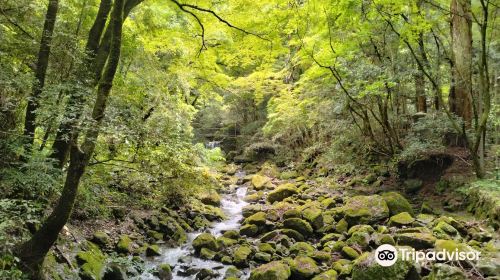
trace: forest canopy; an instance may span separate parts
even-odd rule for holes
[[[102,279],[104,272],[85,278],[68,255],[71,250],[66,232],[78,232],[84,240],[105,223],[113,222],[111,240],[126,222],[166,210],[170,222],[176,211],[189,216],[168,224],[176,229],[164,233],[168,246],[173,233],[209,230],[211,222],[231,218],[211,199],[229,191],[228,186],[248,184],[256,189],[254,198],[275,206],[267,191],[288,180],[345,188],[345,203],[352,194],[378,195],[384,186],[416,197],[411,206],[419,209],[430,196],[446,197],[445,208],[461,199],[453,195],[464,195],[463,187],[485,182],[487,194],[479,197],[493,200],[493,228],[498,229],[499,98],[500,40],[498,17],[500,3],[496,0],[271,0],[196,0],[3,0],[0,6],[0,214],[0,279],[49,278],[56,271],[50,262],[54,256],[76,274],[67,279]],[[317,240],[328,234],[347,233],[316,227],[312,221]],[[243,170],[248,176],[258,172],[266,177],[236,178]],[[286,190],[298,197],[308,188],[294,188]],[[296,205],[319,201],[319,197],[309,196]],[[366,247],[350,247],[357,254],[370,252]],[[342,217],[331,214],[334,225]],[[463,205],[461,209],[473,210],[475,206]],[[204,217],[195,220],[193,212]]]

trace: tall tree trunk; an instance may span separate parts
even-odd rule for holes
[[[472,29],[471,0],[451,0],[451,29],[453,66],[452,71],[452,89],[450,92],[449,100],[450,110],[463,119],[466,127],[470,127],[472,119]]]
[[[427,112],[427,108],[425,92],[425,78],[422,72],[420,71],[414,75],[415,85],[415,90],[416,98],[415,102],[417,112]]]
[[[115,4],[112,12],[110,24],[112,28],[112,36],[109,59],[102,78],[99,82],[97,91],[97,95],[92,113],[92,120],[94,124],[86,133],[84,142],[80,149],[76,141],[71,144],[70,161],[63,190],[56,206],[50,215],[38,231],[34,234],[30,240],[20,246],[18,254],[24,265],[31,270],[33,278],[40,278],[41,266],[46,255],[57,239],[59,233],[70,217],[77,194],[80,180],[83,175],[93,153],[101,124],[103,119],[108,97],[110,93],[120,56],[123,16],[123,0],[115,0]]]
[[[39,99],[44,87],[45,83],[46,74],[48,66],[53,33],[58,12],[59,0],[49,0],[48,6],[45,18],[38,55],[35,72],[35,80],[32,89],[32,93],[27,105],[25,116],[24,134],[27,144],[33,144],[36,125],[36,111],[39,107]]]

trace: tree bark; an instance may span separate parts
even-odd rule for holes
[[[30,270],[32,278],[40,278],[41,266],[46,255],[57,239],[59,233],[70,217],[77,194],[80,180],[87,166],[94,151],[96,141],[105,111],[107,100],[112,87],[113,81],[120,58],[121,40],[123,20],[123,0],[115,0],[115,4],[113,10],[110,24],[112,27],[112,36],[109,60],[106,66],[103,76],[98,85],[97,94],[92,113],[92,118],[94,125],[86,133],[84,142],[80,150],[77,143],[73,142],[71,146],[70,161],[63,190],[55,208],[47,219],[29,241],[21,245],[18,251],[18,255],[25,266]]]
[[[450,111],[462,118],[466,127],[470,127],[472,119],[472,25],[471,4],[471,0],[451,0],[451,33],[453,66],[452,71],[452,84],[449,99],[449,103]]]
[[[420,71],[414,75],[415,84],[416,104],[416,111],[419,112],[427,112],[427,108],[425,92],[425,78],[423,74]]]
[[[58,12],[59,0],[50,0],[48,6],[45,18],[37,60],[35,74],[35,80],[32,87],[32,92],[31,96],[28,100],[25,116],[24,134],[27,144],[33,144],[36,125],[36,111],[39,107],[39,99],[44,87],[45,83],[46,74],[48,66],[53,33]],[[28,145],[28,152],[31,150],[30,145]]]

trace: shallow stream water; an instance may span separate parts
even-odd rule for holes
[[[192,247],[192,242],[201,232],[188,233],[187,242],[179,247],[169,248],[161,248],[161,256],[150,258],[146,261],[146,272],[141,275],[138,279],[147,280],[159,279],[147,271],[149,271],[161,264],[168,263],[172,268],[173,280],[181,280],[196,279],[196,272],[202,269],[209,269],[215,272],[219,275],[216,279],[223,279],[225,273],[229,266],[216,261],[204,260],[194,256],[194,251]],[[243,217],[242,210],[248,203],[243,200],[247,192],[247,187],[238,185],[230,189],[228,193],[221,195],[221,208],[228,219],[215,223],[207,230],[217,237],[227,230],[236,230],[240,227],[240,223]],[[235,175],[241,178],[246,174],[239,172]]]

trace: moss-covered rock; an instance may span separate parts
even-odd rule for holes
[[[435,218],[435,216],[430,214],[418,214],[416,217],[416,221],[420,223],[425,225],[429,224],[433,222]]]
[[[416,220],[407,212],[402,212],[393,216],[389,219],[389,226],[405,226],[410,225]]]
[[[102,248],[109,246],[110,242],[110,238],[108,234],[102,231],[96,231],[93,235],[91,241],[96,244]]]
[[[258,226],[262,226],[266,224],[266,213],[264,212],[257,212],[244,220],[243,224],[253,224]]]
[[[164,217],[159,223],[159,228],[162,233],[164,233],[165,237],[169,237],[169,240],[173,243],[177,245],[179,245],[187,241],[187,234],[184,229],[174,218],[170,217]]]
[[[394,246],[396,244],[394,238],[389,234],[379,234],[377,233],[373,238],[375,245],[379,246],[385,244],[393,245]]]
[[[317,230],[323,227],[324,223],[323,216],[321,209],[317,207],[313,206],[307,208],[302,211],[302,217],[312,225],[315,230]]]
[[[368,225],[355,225],[348,229],[347,235],[349,235],[349,236],[355,233],[365,233],[370,234],[375,232],[375,230],[372,226]]]
[[[147,247],[145,252],[146,256],[150,257],[155,256],[159,256],[161,255],[159,246],[155,244],[147,246]]]
[[[281,172],[280,176],[278,177],[282,180],[288,180],[296,178],[299,176],[298,172],[294,170],[289,170],[291,171],[285,171]]]
[[[453,239],[460,240],[461,238],[460,234],[457,229],[456,229],[445,221],[440,221],[434,226],[433,230],[433,234],[436,238],[441,239]]]
[[[294,218],[300,218],[302,216],[301,212],[297,209],[293,208],[295,209],[292,209],[288,210],[283,213],[283,219]]]
[[[375,260],[374,252],[369,253],[365,253],[358,258],[354,263],[352,271],[352,280],[380,279],[404,280],[410,272],[411,268],[413,267],[413,263],[410,261],[403,261],[401,257],[399,257],[395,264],[391,266],[385,267],[380,266]]]
[[[304,255],[309,256],[313,253],[315,249],[313,246],[306,242],[298,242],[294,244],[289,248],[290,253],[296,255]]]
[[[269,192],[267,200],[271,203],[284,200],[286,198],[298,193],[298,190],[294,183],[287,183],[285,184],[279,185],[276,189],[270,192]]]
[[[236,239],[240,238],[240,236],[239,232],[235,230],[228,230],[223,233],[223,237],[231,239],[233,239],[238,240]]]
[[[460,268],[451,266],[446,264],[445,264],[438,263],[434,264],[431,272],[428,276],[424,277],[423,280],[465,280],[469,278],[466,275]]]
[[[250,203],[254,203],[259,202],[262,198],[264,193],[261,191],[259,191],[254,193],[246,195],[243,199],[246,202]]]
[[[370,236],[368,233],[364,232],[354,232],[348,240],[347,238],[346,244],[350,246],[354,246],[359,247],[363,249],[367,248],[370,241]]]
[[[193,240],[192,245],[196,252],[200,252],[202,248],[207,248],[213,251],[217,251],[217,244],[216,239],[212,234],[208,233],[201,233]]]
[[[172,270],[169,264],[165,263],[159,265],[157,270],[158,272],[158,276],[160,280],[171,280],[173,279]]]
[[[259,229],[257,225],[251,224],[245,224],[240,227],[240,229],[239,233],[242,235],[250,237],[254,237],[258,235]]]
[[[238,242],[237,240],[224,237],[225,236],[220,236],[222,237],[217,238],[217,247],[220,248],[228,248],[232,246]]]
[[[382,196],[386,203],[389,209],[390,213],[391,216],[396,215],[403,212],[406,212],[413,216],[414,213],[411,205],[406,198],[401,195],[400,193],[396,192],[388,192],[383,194],[382,195]]]
[[[406,192],[411,193],[415,193],[417,192],[422,188],[423,184],[422,180],[416,179],[409,179],[404,181],[403,186]]]
[[[213,260],[215,258],[216,252],[213,251],[207,248],[201,248],[200,252],[199,254],[202,259]]]
[[[102,276],[105,265],[106,259],[105,255],[104,255],[97,245],[91,242],[85,242],[81,247],[85,249],[77,253],[76,256],[76,260],[80,270],[79,274],[82,279],[87,280],[101,280]]]
[[[221,199],[219,194],[215,191],[211,191],[201,197],[201,202],[205,204],[214,206],[219,207],[221,203]]]
[[[261,262],[269,262],[271,261],[272,255],[268,253],[263,252],[259,252],[255,254],[254,259]]]
[[[354,249],[353,248],[348,246],[344,246],[342,249],[342,252],[344,256],[348,258],[353,260],[358,258],[360,256],[359,252],[358,252]]]
[[[435,243],[436,239],[433,235],[429,233],[415,232],[408,232],[406,233],[399,233],[395,235],[395,239],[398,245],[410,246],[418,250],[433,248]]]
[[[389,217],[389,209],[385,201],[381,196],[377,195],[373,195],[371,196],[356,196],[349,198],[343,208],[343,213],[344,211],[346,221],[351,225],[360,224],[372,224]]]
[[[257,189],[255,190],[260,190],[264,189],[264,185],[271,180],[269,177],[256,174],[252,177],[251,181],[253,188]]]
[[[332,270],[328,270],[314,277],[312,280],[336,280],[337,278],[338,273],[335,270],[331,269]]]
[[[117,252],[126,254],[130,254],[132,252],[133,248],[133,242],[129,236],[127,235],[121,235],[117,244],[116,247]]]
[[[234,250],[233,257],[233,263],[238,267],[244,267],[248,265],[248,262],[252,253],[252,248],[246,245],[243,245],[238,247]]]
[[[259,252],[263,252],[271,254],[274,254],[275,252],[275,244],[271,243],[260,243],[258,246],[258,250]]]
[[[302,219],[298,218],[292,218],[284,220],[283,224],[285,228],[287,228],[295,230],[302,234],[304,237],[308,237],[312,235],[313,231],[313,229],[311,225],[306,221]]]
[[[335,226],[335,231],[338,233],[342,234],[346,232],[347,232],[349,226],[346,220],[345,219],[341,219]]]
[[[290,262],[290,267],[293,279],[309,279],[320,272],[320,270],[316,263],[312,258],[305,256],[298,256],[291,261]]]
[[[291,274],[290,269],[288,265],[280,261],[274,261],[260,266],[251,271],[249,280],[285,280],[289,278]]]
[[[436,240],[435,244],[434,251],[438,252],[442,251],[451,252],[477,252],[477,251],[473,249],[473,248],[466,244],[457,242],[453,240],[443,240],[439,239],[441,240]]]

